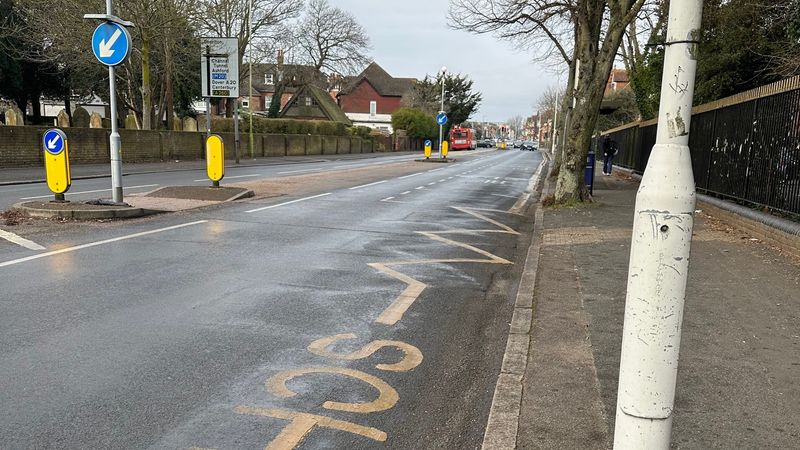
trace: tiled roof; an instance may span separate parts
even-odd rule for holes
[[[343,89],[341,90],[340,95],[346,95],[351,92],[364,80],[369,82],[381,96],[393,96],[400,97],[406,94],[417,80],[413,78],[396,78],[387,73],[383,68],[373,61],[358,76],[345,78]]]

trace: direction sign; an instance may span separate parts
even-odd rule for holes
[[[66,139],[65,134],[61,130],[57,129],[49,129],[44,133],[43,138],[43,146],[45,150],[49,153],[53,155],[57,155],[64,151]]]
[[[239,98],[239,93],[238,38],[201,38],[201,77],[202,97]]]
[[[110,66],[115,66],[123,62],[127,57],[130,50],[131,38],[126,28],[118,23],[110,22],[104,22],[97,27],[94,32],[92,38],[92,50],[96,58],[103,64]]]
[[[446,114],[447,113],[441,112],[437,115],[436,120],[439,125],[443,125],[447,123],[448,119],[448,118]]]
[[[424,145],[425,147],[429,147],[432,146],[432,141],[428,139],[424,141]]]

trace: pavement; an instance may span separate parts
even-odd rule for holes
[[[779,449],[798,448],[800,437],[800,309],[800,261],[700,211],[696,215],[682,337],[672,436],[672,449]],[[630,179],[597,175],[594,194],[595,203],[575,208],[544,209],[542,222],[537,225],[541,240],[533,305],[534,314],[518,422],[516,449],[612,448],[619,362],[632,224],[637,183]]]

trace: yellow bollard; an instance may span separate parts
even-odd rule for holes
[[[449,144],[448,141],[443,141],[442,144],[442,154],[443,158],[446,158],[449,148]]]
[[[55,194],[55,201],[64,201],[64,194],[69,188],[71,184],[71,176],[69,164],[68,149],[68,143],[65,133],[58,129],[48,129],[43,136],[44,158],[46,172],[47,184],[48,188]]]
[[[217,135],[212,135],[207,138],[206,143],[207,175],[212,181],[212,187],[219,187],[219,182],[224,176],[224,144],[221,137]]]

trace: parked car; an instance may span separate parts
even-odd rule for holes
[[[537,144],[531,141],[525,141],[521,144],[520,149],[522,150],[533,151],[537,150]]]
[[[488,148],[492,148],[494,146],[492,140],[487,138],[480,141],[478,145],[480,147]]]

